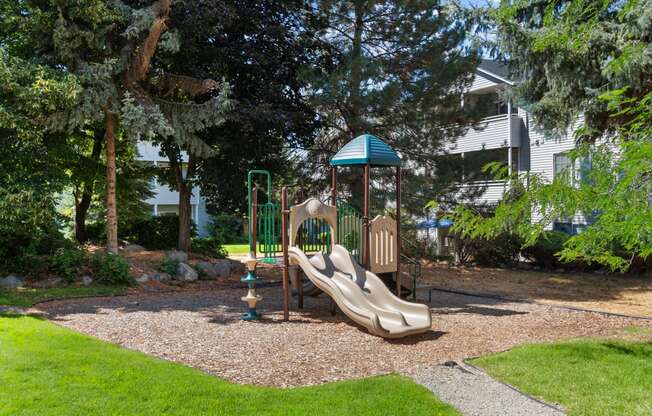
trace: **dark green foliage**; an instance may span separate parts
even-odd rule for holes
[[[478,117],[468,105],[463,108],[460,98],[471,82],[478,62],[477,52],[467,40],[467,22],[446,2],[435,0],[412,2],[380,1],[333,1],[310,2],[309,22],[321,44],[315,63],[304,72],[309,86],[307,93],[310,102],[318,112],[322,126],[316,145],[312,147],[302,171],[307,179],[322,178],[328,174],[326,167],[333,154],[352,138],[364,133],[375,134],[399,151],[404,160],[414,161],[420,168],[409,173],[414,176],[426,176],[426,186],[405,186],[404,203],[406,207],[423,207],[428,199],[445,188],[442,184],[432,185],[436,173],[436,156],[443,146],[464,132]],[[390,168],[374,172],[378,192],[372,192],[373,205],[383,207],[392,194],[392,173]],[[360,200],[360,173],[355,170],[341,171],[340,182],[343,189],[351,192],[356,200]],[[314,186],[323,190],[323,182]],[[407,171],[411,165],[403,164]]]
[[[607,1],[595,0],[527,1],[503,2],[495,13],[499,46],[509,58],[515,79],[524,79],[511,93],[519,103],[533,114],[535,123],[552,130],[565,131],[578,122],[584,125],[575,133],[580,146],[569,154],[575,169],[550,180],[535,174],[509,178],[511,187],[522,191],[500,203],[493,218],[475,215],[462,206],[456,216],[471,235],[490,237],[506,231],[518,234],[526,247],[536,245],[547,225],[562,218],[572,218],[580,213],[590,221],[582,232],[569,238],[557,254],[561,261],[604,265],[614,271],[626,271],[634,264],[644,266],[652,253],[652,211],[650,201],[652,190],[652,86],[649,75],[652,71],[652,56],[649,52],[652,33],[650,0]],[[590,160],[590,169],[582,168]]]
[[[56,251],[49,259],[49,271],[65,279],[67,283],[72,283],[77,276],[80,268],[85,263],[86,259],[85,252],[77,248],[71,248],[67,249],[61,248]]]
[[[118,286],[123,285],[130,285],[134,283],[134,280],[129,271],[129,264],[123,257],[113,254],[107,254],[98,252],[91,258],[91,264],[94,274],[95,283],[102,285],[114,285]]]
[[[202,76],[207,73],[216,78],[223,77],[232,87],[232,97],[238,104],[231,112],[228,120],[221,126],[208,129],[198,135],[204,141],[213,145],[214,154],[198,165],[199,183],[211,214],[230,213],[244,213],[246,206],[245,176],[249,169],[268,169],[275,177],[275,183],[281,183],[286,178],[288,183],[296,180],[296,176],[287,175],[294,166],[289,148],[307,148],[311,146],[318,122],[313,108],[304,101],[303,92],[307,86],[300,76],[302,69],[315,59],[316,40],[303,19],[303,1],[297,0],[282,1],[268,0],[259,1],[229,0],[211,9],[199,3],[188,8],[201,19],[202,25],[189,24],[180,26],[182,36],[203,41],[185,45],[179,52],[177,63]]]
[[[523,255],[537,264],[550,269],[554,268],[560,265],[560,261],[558,255],[562,250],[566,242],[570,237],[569,235],[563,232],[555,231],[547,231],[542,233],[534,244],[523,249]]]
[[[472,257],[475,263],[485,266],[513,266],[518,263],[522,243],[519,237],[515,235],[505,233],[497,236],[491,239],[477,239],[472,242],[473,248]]]
[[[168,274],[171,276],[175,276],[177,268],[180,262],[177,260],[167,258],[163,260],[157,265],[157,270]]]
[[[213,216],[208,230],[211,237],[214,238],[222,244],[240,244],[247,243],[248,239],[244,229],[243,228],[243,221],[239,218],[235,216],[221,213]]]
[[[220,239],[211,237],[207,238],[196,238],[192,240],[192,252],[195,253],[205,255],[216,258],[226,258],[227,254],[228,254],[223,247]]]
[[[141,245],[151,250],[162,249],[170,249],[176,247],[179,230],[179,219],[177,215],[164,215],[162,216],[152,217],[148,219],[137,222],[130,227],[122,231],[120,235],[125,239],[133,243]],[[196,235],[196,227],[193,223],[191,229],[192,235]]]

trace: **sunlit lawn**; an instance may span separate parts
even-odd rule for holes
[[[0,415],[67,415],[291,415],[431,415],[448,416],[459,415],[454,409],[440,402],[427,390],[405,377],[393,375],[294,389],[280,389],[233,384],[185,366],[165,361],[103,342],[34,317],[0,314]]]
[[[569,342],[523,346],[501,354],[475,359],[473,363],[485,369],[489,374],[530,394],[561,405],[570,411],[570,416],[652,416],[652,342],[630,342],[606,340],[581,340]],[[635,333],[643,333],[649,329],[630,329],[626,332]]]
[[[249,245],[247,244],[227,244],[223,246],[229,255],[240,254],[247,254],[249,251]]]

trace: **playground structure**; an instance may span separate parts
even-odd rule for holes
[[[289,207],[287,187],[281,188],[281,206],[272,202],[271,177],[268,172],[259,170],[249,171],[248,178],[249,219],[249,255],[244,261],[247,267],[247,274],[241,280],[248,285],[247,295],[241,299],[248,304],[248,311],[242,319],[254,320],[259,318],[255,306],[262,298],[256,294],[256,269],[258,262],[277,263],[277,253],[282,253],[284,321],[289,319],[290,283],[296,288],[298,308],[303,309],[303,294],[316,295],[323,292],[331,298],[332,314],[336,305],[349,317],[375,335],[390,338],[397,338],[430,330],[431,316],[428,306],[403,301],[400,297],[402,291],[400,263],[401,256],[400,219],[401,158],[385,143],[372,135],[362,135],[347,143],[331,160],[331,180],[330,205],[314,197]],[[384,215],[369,219],[370,169],[383,166],[395,168],[396,188],[396,218]],[[351,205],[337,199],[337,167],[362,165],[363,196],[361,216]],[[258,204],[259,187],[251,185],[254,175],[263,175],[267,182],[267,202]],[[395,296],[384,283],[395,280]],[[256,255],[259,248],[264,257],[258,259]],[[303,274],[309,279],[304,285]],[[381,273],[385,275],[385,281],[379,277]],[[310,258],[305,252],[314,252]]]

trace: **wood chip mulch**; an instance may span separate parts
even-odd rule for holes
[[[451,360],[457,360],[502,351],[519,344],[563,339],[580,336],[606,335],[613,331],[632,325],[652,327],[652,322],[525,303],[513,303],[448,293],[433,293],[433,330],[428,333],[399,340],[386,340],[370,335],[338,311],[335,317],[330,316],[326,297],[306,298],[304,311],[297,311],[294,299],[290,322],[283,322],[281,308],[282,297],[280,287],[267,287],[259,290],[264,299],[259,305],[264,318],[258,322],[245,322],[239,319],[244,310],[244,304],[240,299],[246,292],[242,289],[196,286],[183,288],[172,292],[150,293],[144,292],[123,297],[79,299],[44,303],[38,306],[55,323],[117,344],[165,359],[185,364],[234,382],[282,387],[309,385],[395,372],[414,376],[421,369]]]

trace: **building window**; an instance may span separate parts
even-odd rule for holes
[[[508,148],[499,148],[497,149],[492,149],[469,152],[464,153],[464,181],[469,182],[494,180],[496,179],[493,173],[489,172],[484,172],[484,168],[488,163],[497,162],[506,167],[508,163]]]
[[[558,178],[562,175],[567,175],[569,178],[572,173],[572,160],[567,153],[558,153],[553,155],[553,174],[554,178]]]
[[[579,233],[583,227],[583,226],[579,224],[575,224],[571,222],[553,222],[553,231],[563,232],[570,235],[575,235]]]

